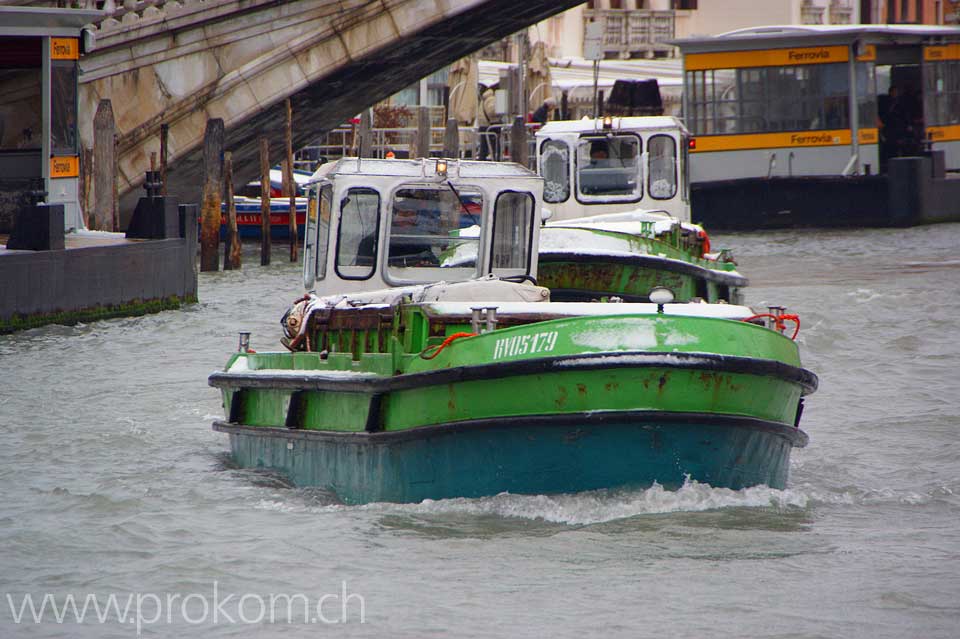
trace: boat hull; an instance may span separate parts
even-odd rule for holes
[[[254,203],[246,202],[236,204],[238,236],[243,239],[257,239],[261,237],[262,231],[261,210],[259,200]],[[289,238],[289,201],[277,199],[271,202],[270,211],[270,220],[271,238],[280,240]],[[304,233],[306,217],[306,204],[304,199],[296,204],[296,213],[298,237],[302,239]],[[221,237],[226,238],[227,226],[226,206],[222,204],[221,229]]]
[[[504,492],[523,494],[565,493],[605,488],[650,487],[654,482],[673,489],[690,480],[735,489],[762,484],[781,489],[787,484],[791,448],[806,444],[806,435],[799,429],[757,419],[717,415],[614,411],[459,422],[402,432],[360,433],[333,433],[271,427],[255,427],[219,422],[213,428],[229,434],[232,453],[240,467],[267,469],[281,473],[298,486],[319,487],[333,492],[346,503],[389,502],[417,502],[427,499],[488,496]]]

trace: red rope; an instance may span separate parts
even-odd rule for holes
[[[420,353],[420,357],[427,360],[431,360],[436,357],[439,353],[454,341],[461,338],[474,336],[477,334],[470,332],[457,332],[447,337],[440,345],[427,347]],[[433,349],[435,349],[428,355],[427,353]]]
[[[783,321],[792,321],[795,325],[795,329],[793,334],[790,339],[795,341],[800,329],[800,319],[798,315],[794,314],[775,315],[770,313],[762,313],[744,319],[743,321],[748,322],[756,319],[767,318],[773,319],[776,329],[781,332],[786,329]]]

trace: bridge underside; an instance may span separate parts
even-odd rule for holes
[[[290,97],[293,111],[293,146],[297,148],[313,143],[322,135],[362,110],[408,86],[425,76],[499,39],[578,4],[582,0],[482,0],[457,13],[448,14],[408,33],[365,49],[360,56],[349,50],[349,38],[343,33],[336,33],[326,40],[336,40],[337,47],[331,47],[329,42],[312,52],[313,56],[328,54],[334,48],[341,48],[340,59],[323,62],[329,71],[301,86],[273,93],[269,103],[260,105],[243,116],[230,118],[230,107],[215,107],[216,99],[198,97],[190,118],[192,122],[177,129],[177,121],[169,122],[172,154],[168,166],[168,192],[183,202],[199,202],[202,183],[202,127],[197,117],[223,117],[225,121],[225,149],[233,153],[235,184],[243,184],[259,176],[259,136],[269,136],[271,160],[281,157],[285,116],[284,98]],[[121,211],[130,211],[136,203],[150,151],[156,151],[160,125],[173,109],[167,108],[138,126],[120,127],[119,134]],[[384,18],[384,12],[372,13],[389,2],[375,2],[362,5],[373,20]],[[93,99],[111,97],[103,85],[89,95],[87,109]]]

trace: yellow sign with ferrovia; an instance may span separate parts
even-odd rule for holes
[[[932,142],[943,142],[960,140],[960,125],[940,125],[927,127],[926,132],[927,139]]]
[[[56,156],[51,158],[50,163],[50,178],[66,178],[79,176],[79,160],[77,156]]]
[[[789,66],[846,62],[849,58],[848,46],[821,46],[814,47],[705,53],[693,53],[685,55],[684,64],[686,71],[714,69]]]
[[[858,140],[860,144],[874,144],[878,143],[878,128],[865,128],[858,131]]]
[[[925,61],[930,62],[949,60],[956,60],[960,59],[960,44],[951,44],[947,45],[929,46],[924,47],[923,52]]]
[[[695,153],[705,152],[775,148],[808,147],[850,145],[852,136],[850,129],[840,129],[836,130],[824,130],[747,134],[703,136],[697,137],[697,148],[690,150]]]
[[[50,58],[53,60],[79,60],[79,40],[76,38],[51,38],[50,43]]]

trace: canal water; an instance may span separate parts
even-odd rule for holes
[[[342,506],[323,493],[289,487],[276,477],[231,467],[225,437],[209,428],[221,411],[219,396],[205,381],[236,347],[238,330],[251,330],[255,350],[278,349],[279,317],[300,292],[298,271],[277,247],[271,267],[259,267],[257,246],[246,246],[244,270],[200,275],[200,303],[181,311],[0,336],[0,637],[310,637],[332,635],[351,637],[956,637],[960,631],[960,397],[960,224],[903,229],[714,234],[713,245],[732,248],[751,283],[746,299],[757,308],[780,303],[803,318],[799,337],[805,365],[820,375],[820,390],[808,399],[802,425],[812,441],[793,456],[789,489],[732,491],[691,484],[674,493],[658,489],[551,496],[513,496],[394,505]]]

